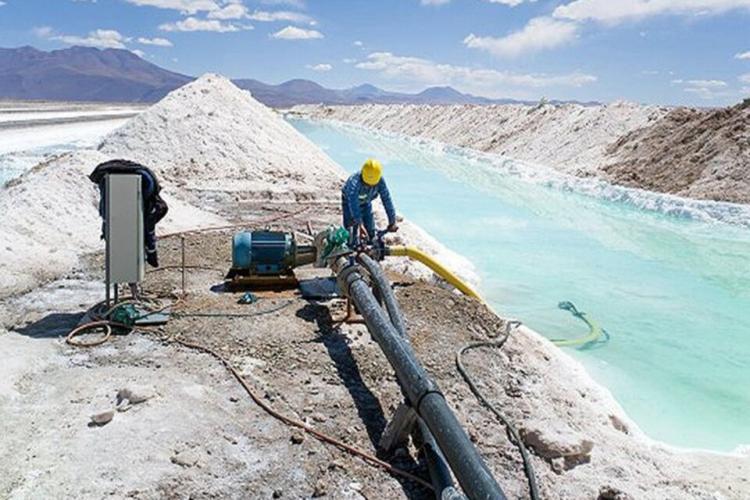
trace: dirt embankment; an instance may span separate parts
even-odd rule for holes
[[[517,105],[487,106],[366,105],[358,106],[298,106],[292,111],[316,119],[330,119],[394,133],[433,140],[547,166],[578,176],[597,176],[621,185],[701,199],[750,204],[750,109],[741,105],[715,110],[645,106],[628,103],[614,103],[600,106],[561,105],[525,106]]]
[[[608,179],[619,184],[694,198],[746,203],[750,203],[750,107],[739,106],[713,110],[703,110],[683,108],[674,109],[654,124],[626,134],[607,149],[612,161],[602,168]]]

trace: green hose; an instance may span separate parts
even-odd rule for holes
[[[608,340],[608,336],[605,330],[593,319],[589,318],[586,313],[578,310],[572,302],[564,301],[558,304],[558,308],[569,311],[572,315],[581,320],[589,327],[589,332],[587,335],[573,339],[551,339],[551,342],[560,347],[579,347],[601,341],[604,336],[604,341]]]

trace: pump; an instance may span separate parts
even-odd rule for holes
[[[315,262],[316,252],[314,246],[299,245],[293,232],[261,231],[243,232],[235,234],[232,241],[232,266],[226,277],[231,286],[252,286],[261,287],[296,286],[297,282],[293,272],[294,268]]]

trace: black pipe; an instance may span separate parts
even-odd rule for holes
[[[455,487],[451,473],[445,459],[436,442],[434,437],[425,423],[421,418],[417,417],[417,423],[422,442],[421,448],[430,474],[431,482],[433,486],[436,500],[466,500],[466,497],[459,491]]]
[[[436,500],[465,500],[465,498],[455,487],[451,473],[444,456],[440,450],[433,435],[422,419],[418,417],[418,429],[422,442],[422,448],[435,492]],[[388,280],[382,268],[377,261],[366,254],[360,254],[358,259],[368,272],[372,279],[375,290],[385,303],[386,308],[392,324],[403,339],[407,338],[405,322],[397,300]]]
[[[359,261],[365,268],[371,277],[380,294],[384,301],[391,322],[401,336],[406,338],[406,327],[404,319],[399,306],[389,282],[381,266],[367,254],[359,254]]]
[[[339,276],[341,287],[356,305],[368,328],[396,373],[397,378],[411,405],[423,420],[433,435],[465,493],[472,499],[506,499],[504,494],[446,402],[437,385],[418,362],[416,356],[407,340],[401,337],[382,309],[377,303],[370,289],[364,280],[357,265],[349,265],[340,269]]]

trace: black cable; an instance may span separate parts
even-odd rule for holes
[[[522,441],[518,432],[506,417],[493,405],[489,402],[479,390],[463,364],[462,359],[462,355],[466,352],[473,349],[481,347],[490,347],[499,349],[503,347],[510,335],[509,331],[503,337],[498,340],[485,341],[466,344],[457,351],[456,358],[457,369],[462,376],[473,393],[481,403],[491,411],[506,428],[510,440],[518,449],[521,455],[529,488],[530,500],[540,500],[535,472],[528,451]]]
[[[216,317],[239,318],[259,316],[279,311],[289,306],[295,302],[293,299],[280,305],[265,310],[248,313],[215,312],[203,312],[189,313],[175,312],[170,315],[175,318],[198,317],[206,317],[211,318]]]

